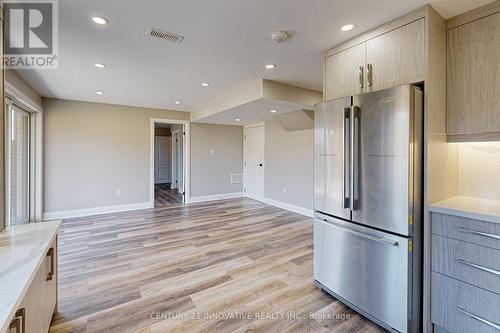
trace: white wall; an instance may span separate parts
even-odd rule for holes
[[[239,183],[233,184],[229,181],[231,173],[243,173],[243,127],[237,126],[191,123],[191,197],[199,197],[232,193],[241,193],[243,189],[243,184]]]
[[[473,143],[459,144],[459,164],[458,168],[459,176],[459,194],[461,195],[500,200],[500,143],[496,142],[490,143]]]
[[[264,125],[266,126],[265,179],[265,197],[274,200],[308,209],[313,209],[313,184],[314,136],[313,129],[287,132],[276,121],[269,121]],[[286,187],[286,193],[283,192]]]
[[[149,201],[150,190],[150,118],[189,120],[189,113],[173,111],[53,99],[44,99],[44,212],[54,212],[120,205],[145,203]],[[122,189],[122,197],[116,194],[116,189]]]

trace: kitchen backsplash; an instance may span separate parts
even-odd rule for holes
[[[500,169],[500,142],[488,142],[484,143],[467,143],[459,144],[459,149],[458,154],[459,164],[458,168],[459,174],[459,194],[462,195],[494,199],[500,200],[500,179],[498,172]]]

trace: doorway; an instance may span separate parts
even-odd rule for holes
[[[152,119],[152,205],[155,207],[165,207],[183,204],[186,200],[188,191],[185,186],[186,182],[187,156],[186,152],[188,144],[187,135],[189,125],[182,121],[172,121],[160,119]]]
[[[265,143],[265,128],[264,124],[257,124],[245,126],[244,131],[244,187],[245,195],[250,198],[261,201],[264,201],[264,177]]]

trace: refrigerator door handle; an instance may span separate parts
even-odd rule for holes
[[[351,106],[351,117],[352,121],[351,132],[351,198],[351,208],[353,211],[358,210],[359,206],[359,188],[360,184],[359,179],[359,148],[360,142],[359,138],[360,132],[359,128],[360,124],[360,113],[361,109],[357,106]]]
[[[350,107],[346,107],[348,108],[344,108],[344,121],[343,154],[343,194],[344,198],[343,203],[343,208],[350,208],[350,198],[351,194],[350,189],[350,153],[351,155],[350,146],[351,146],[350,141],[351,126]]]
[[[334,222],[330,221],[329,220],[324,218],[319,217],[315,219],[321,222],[327,223],[343,230],[353,235],[376,242],[392,246],[399,246],[399,242],[396,240],[391,239],[383,237],[378,237],[355,230],[352,229],[345,226],[339,225]]]

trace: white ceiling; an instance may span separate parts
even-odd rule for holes
[[[419,7],[427,0],[183,0],[155,0],[141,1],[119,0],[63,0],[59,2],[59,70],[23,70],[18,73],[43,96],[56,98],[190,111],[209,100],[227,91],[253,80],[264,78],[319,91],[322,87],[322,51],[336,44]],[[152,26],[186,37],[180,45],[148,37],[146,33]],[[287,30],[294,36],[286,43],[278,45],[271,42],[270,35],[275,30]],[[105,16],[111,24],[99,27],[89,19],[95,15]],[[346,23],[355,23],[355,29],[349,32],[340,32],[339,28]],[[107,69],[97,69],[92,66],[97,62],[107,64]],[[273,71],[265,70],[264,65],[270,63],[277,65]],[[449,7],[458,1],[436,0]],[[211,82],[208,88],[201,87],[201,82]],[[94,93],[99,89],[106,94],[100,97]],[[182,105],[174,105],[173,100],[182,100]]]
[[[271,120],[274,116],[302,109],[311,110],[313,109],[313,105],[308,105],[296,103],[288,101],[270,99],[266,98],[261,98],[237,107],[225,110],[196,121],[196,122],[207,123],[233,125],[247,125]],[[276,110],[276,113],[271,113],[270,110]],[[241,120],[238,122],[234,121],[237,118]]]

